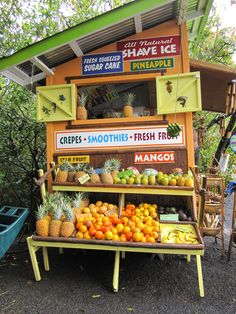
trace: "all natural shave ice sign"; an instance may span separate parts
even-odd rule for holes
[[[168,136],[166,127],[153,126],[151,127],[136,127],[138,128],[132,127],[117,128],[116,130],[108,128],[84,130],[66,131],[59,131],[55,132],[55,148],[57,151],[70,150],[80,150],[89,149],[94,150],[118,148],[141,147],[146,147],[169,146],[178,146],[185,145],[184,140],[183,129],[179,136],[172,138]]]
[[[153,38],[149,38],[137,40],[122,41],[117,43],[117,51],[122,51],[124,60],[129,60],[142,59],[159,57],[174,56],[180,54],[180,36],[176,35],[177,36],[169,36]]]

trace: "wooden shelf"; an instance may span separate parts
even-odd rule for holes
[[[185,196],[194,196],[194,189],[191,187],[164,186],[154,186],[150,185],[146,186],[140,185],[129,185],[115,184],[111,185],[103,184],[91,184],[77,185],[69,182],[64,184],[53,183],[52,188],[53,191],[64,191],[87,192],[110,193],[138,194],[161,195]]]
[[[80,120],[70,121],[68,125],[67,124],[67,129],[74,129],[88,127],[86,128],[106,127],[118,125],[124,126],[128,126],[137,125],[137,123],[140,125],[167,125],[169,121],[165,120],[161,120],[162,116],[156,117],[158,116],[146,116],[144,117],[137,117],[125,118],[127,117],[119,118],[114,118],[98,119]]]

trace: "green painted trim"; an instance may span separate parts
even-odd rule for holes
[[[208,0],[208,2],[207,2],[204,14],[205,15],[201,18],[199,27],[198,28],[197,35],[194,40],[193,55],[194,55],[196,50],[198,46],[199,40],[201,39],[203,30],[207,22],[208,17],[212,6],[214,1],[215,0]]]
[[[184,190],[186,189],[166,189],[162,188],[154,189],[156,188],[150,189],[146,189],[145,187],[141,187],[137,188],[135,186],[131,188],[115,187],[96,187],[95,185],[91,186],[75,185],[76,186],[66,185],[52,185],[52,190],[55,191],[63,191],[84,192],[104,193],[104,188],[106,191],[106,193],[115,193],[136,194],[141,194],[158,195],[191,196],[195,195],[194,194],[194,190],[192,189]]]
[[[69,42],[77,39],[81,37],[94,32],[102,28],[108,27],[111,25],[119,22],[137,14],[143,11],[147,11],[157,6],[166,4],[174,0],[137,0],[102,14],[87,21],[81,23],[71,28],[56,34],[48,38],[42,40],[38,42],[20,50],[12,55],[11,56],[0,59],[0,71],[8,68],[14,65],[22,63],[30,59],[35,56],[39,55],[51,49],[64,45]]]

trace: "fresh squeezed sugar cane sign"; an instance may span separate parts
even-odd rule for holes
[[[82,75],[94,75],[112,73],[118,73],[123,72],[123,57],[122,52],[113,52],[109,53],[97,54],[90,55],[86,55],[82,57]]]
[[[153,126],[151,127],[143,126],[137,127],[126,127],[114,129],[115,128],[107,128],[83,130],[67,131],[55,131],[55,146],[56,151],[73,150],[83,150],[87,149],[92,150],[98,150],[105,149],[109,150],[117,148],[128,148],[168,146],[170,147],[177,146],[185,146],[184,135],[184,129],[182,125],[182,130],[177,137],[171,138],[167,133],[167,127],[161,126]]]
[[[180,35],[174,35],[172,36],[159,37],[153,38],[149,38],[137,40],[133,40],[117,42],[117,51],[122,51],[124,60],[130,60],[143,59],[161,57],[166,57],[180,55]]]

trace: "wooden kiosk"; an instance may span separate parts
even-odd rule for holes
[[[135,166],[141,171],[146,168],[155,168],[159,171],[168,172],[177,167],[182,168],[186,173],[194,164],[194,154],[192,112],[201,109],[200,77],[198,72],[190,73],[189,68],[187,32],[185,24],[177,25],[174,19],[93,51],[87,55],[79,57],[57,67],[54,75],[46,77],[47,86],[38,88],[37,92],[38,102],[38,121],[46,122],[47,132],[47,161],[58,164],[66,160],[73,163],[87,162],[96,168],[101,166],[107,158],[118,158],[122,160],[122,167]],[[128,185],[116,184],[109,185],[77,184],[57,184],[48,177],[48,191],[74,191],[89,192],[94,195],[105,193],[112,195],[119,195],[120,207],[124,205],[131,195],[140,199],[152,196],[160,198],[172,198],[176,203],[186,201],[191,210],[192,220],[191,224],[198,236],[198,244],[131,243],[128,245],[124,242],[87,240],[72,238],[43,238],[35,235],[28,238],[28,245],[36,281],[41,279],[36,255],[36,251],[42,247],[45,271],[49,269],[47,248],[52,247],[115,251],[113,282],[113,290],[118,292],[120,252],[155,253],[185,255],[190,262],[190,255],[196,256],[200,297],[204,296],[201,260],[204,251],[204,247],[198,224],[195,191],[193,187]],[[84,91],[91,94],[90,115],[87,120],[76,120],[77,95]],[[133,117],[122,117],[122,97],[128,92],[136,94]],[[173,139],[167,135],[167,124],[177,122],[181,127],[181,133]],[[107,108],[118,114],[114,117],[104,117],[104,112]]]

